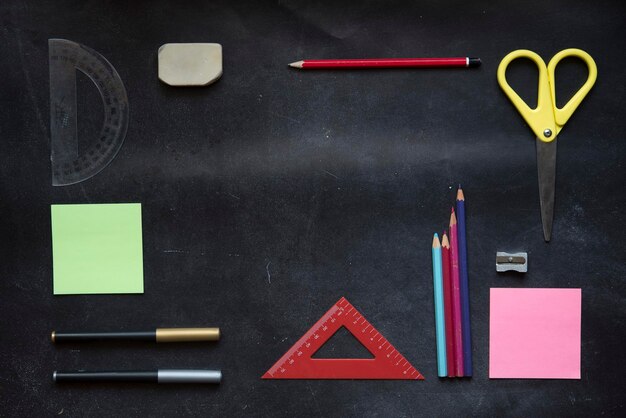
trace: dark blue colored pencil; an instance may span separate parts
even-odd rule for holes
[[[460,286],[463,348],[463,364],[464,368],[463,372],[464,376],[471,377],[473,373],[471,343],[471,335],[469,297],[467,253],[466,227],[465,218],[465,201],[463,192],[461,186],[459,185],[456,204],[457,208],[458,236],[459,264]]]

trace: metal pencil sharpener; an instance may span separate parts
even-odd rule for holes
[[[526,252],[512,253],[500,252],[496,252],[496,271],[498,272],[515,271],[524,273],[527,272],[528,262],[528,256]]]

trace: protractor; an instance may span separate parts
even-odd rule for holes
[[[127,131],[129,116],[128,98],[120,76],[107,59],[93,49],[75,42],[63,39],[49,39],[50,102],[52,182],[53,186],[61,186],[75,184],[90,178],[100,172],[115,158],[123,143]],[[95,85],[102,99],[105,117],[98,138],[81,138],[80,144],[88,144],[80,148],[77,133],[76,75],[77,69],[86,75]]]

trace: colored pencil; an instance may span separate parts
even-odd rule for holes
[[[432,248],[434,296],[436,343],[437,355],[438,377],[447,377],[446,348],[445,333],[443,288],[442,265],[442,256],[440,243],[438,235],[435,233],[433,237]]]
[[[446,353],[448,377],[455,377],[455,362],[453,330],[452,315],[452,288],[450,266],[450,246],[446,232],[444,232],[442,236],[441,247],[442,245],[442,262],[443,280],[444,302],[444,313],[446,337]]]
[[[301,69],[356,69],[379,68],[421,68],[444,67],[457,67],[464,68],[481,66],[481,58],[459,57],[451,58],[387,58],[365,59],[327,59],[303,60],[287,64],[291,67]]]
[[[464,372],[463,357],[463,350],[461,308],[460,284],[458,256],[457,222],[453,207],[450,219],[450,250],[452,286],[452,300],[453,322],[455,353],[455,372],[457,377],[462,377]]]
[[[470,313],[469,300],[469,289],[468,274],[467,251],[466,229],[465,218],[465,200],[462,188],[459,184],[456,203],[457,209],[457,227],[458,243],[459,265],[461,306],[463,346],[463,354],[464,376],[468,377],[472,376],[473,372],[471,345]]]

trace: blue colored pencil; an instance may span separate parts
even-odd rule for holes
[[[456,204],[457,208],[458,236],[459,264],[461,305],[463,350],[463,375],[467,377],[471,377],[473,373],[471,343],[471,335],[469,297],[468,269],[467,256],[467,245],[465,215],[465,201],[463,191],[459,184]]]
[[[441,247],[438,234],[434,233],[432,248],[433,270],[434,294],[435,320],[437,355],[438,377],[447,377],[446,343],[445,334],[444,303],[443,288],[442,257]]]

